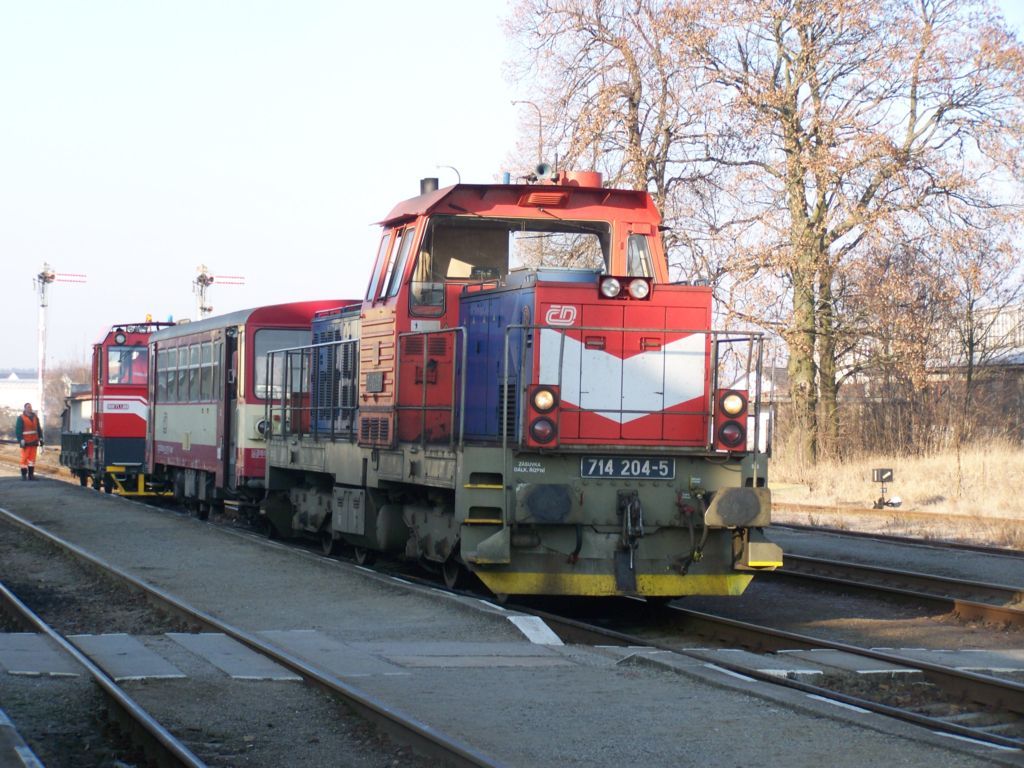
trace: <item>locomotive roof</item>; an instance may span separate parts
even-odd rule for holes
[[[314,312],[352,303],[352,300],[333,299],[325,300],[285,303],[251,308],[183,323],[151,334],[150,341],[158,341],[176,338],[210,330],[254,322],[308,325]]]
[[[609,204],[614,197],[619,198],[618,204],[613,207],[621,213],[623,202],[631,199],[636,211],[644,211],[642,218],[658,218],[652,199],[646,191],[557,184],[456,184],[408,199],[397,204],[379,224],[390,225],[426,214],[438,212],[447,213],[465,213],[460,207],[450,211],[440,210],[442,203],[462,192],[473,192],[475,197],[482,200],[487,193],[493,191],[510,192],[518,197],[532,192],[562,190],[570,193],[579,192],[600,192],[607,196]]]

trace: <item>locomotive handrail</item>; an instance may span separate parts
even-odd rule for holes
[[[503,369],[501,373],[502,395],[501,440],[503,449],[507,451],[511,440],[509,425],[510,391],[513,381],[510,338],[513,333],[533,334],[537,331],[550,330],[558,332],[560,338],[557,365],[558,386],[562,388],[565,359],[566,330],[582,332],[671,334],[680,337],[698,335],[712,342],[706,375],[709,384],[703,409],[675,411],[677,415],[714,417],[714,396],[720,385],[720,346],[728,344],[749,344],[745,364],[740,369],[753,393],[752,457],[753,481],[756,486],[760,472],[760,448],[764,333],[759,331],[741,332],[728,329],[650,328],[629,328],[589,325],[560,326],[534,323],[518,323],[505,326]],[[288,402],[296,394],[312,394],[312,379],[319,374],[321,363],[317,350],[358,344],[358,339],[339,339],[319,343],[272,350],[267,354],[267,381],[273,385],[277,356],[283,356],[285,363],[280,398],[268,397],[266,407],[267,439],[274,435],[309,434],[318,437],[322,432],[319,418],[312,418],[325,408],[332,414],[329,440],[345,437],[354,439],[356,431],[354,414],[359,410],[357,405],[350,407],[337,405],[337,387],[330,387],[330,404],[311,403],[305,406]],[[462,450],[465,443],[465,410],[467,379],[465,368],[468,352],[468,331],[463,325],[452,328],[406,332],[398,335],[399,346],[408,338],[450,334],[460,340],[451,373],[450,404],[427,405],[429,344],[423,343],[423,374],[420,403],[416,405],[401,405],[396,391],[395,412],[417,410],[421,412],[420,445],[426,445],[426,418],[429,411],[449,411],[448,447]],[[518,391],[514,424],[522,425],[528,386],[521,374],[526,367],[527,344],[520,344]],[[575,410],[581,413],[608,411],[620,414],[647,414],[650,410],[606,407],[586,408],[576,403]],[[335,410],[351,416],[349,430],[337,432]],[[296,411],[310,413],[309,425],[295,429],[295,419],[288,416]],[[293,355],[300,355],[298,392],[293,387]],[[713,425],[709,423],[709,430],[703,448],[708,451],[714,444]],[[396,358],[395,379],[401,381],[401,357],[400,353]],[[280,432],[275,429],[273,415],[280,410]]]
[[[310,434],[318,438],[321,432],[318,418],[314,419],[312,415],[326,409],[332,414],[329,438],[333,441],[339,437],[346,437],[351,440],[355,437],[354,418],[348,431],[338,431],[335,427],[336,419],[333,415],[335,410],[354,414],[359,406],[348,407],[335,403],[337,393],[334,387],[330,387],[331,401],[327,406],[311,403],[304,407],[288,403],[289,398],[296,393],[291,385],[292,360],[295,355],[300,356],[299,373],[299,394],[312,394],[311,379],[320,372],[320,357],[312,353],[321,349],[359,344],[359,339],[338,339],[325,342],[271,350],[267,354],[266,365],[267,377],[272,393],[276,360],[280,355],[285,359],[280,398],[281,426],[279,434],[283,437],[295,433],[292,428],[294,419],[286,418],[291,411],[308,412],[311,418],[308,433],[300,428],[296,434]],[[264,439],[268,440],[275,434],[274,423],[275,399],[272,394],[265,400],[265,419],[269,427]],[[310,376],[304,376],[306,355],[312,359],[309,368]],[[358,354],[354,357],[358,377]]]

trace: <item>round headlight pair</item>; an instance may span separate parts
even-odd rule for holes
[[[650,284],[646,279],[640,278],[636,278],[628,281],[626,290],[632,298],[640,300],[648,297],[651,289]],[[619,297],[623,289],[622,281],[618,278],[612,277],[606,277],[601,280],[599,288],[602,295],[606,298],[615,298]]]

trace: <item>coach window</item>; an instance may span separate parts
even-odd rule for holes
[[[177,348],[172,348],[164,351],[167,357],[166,364],[167,390],[167,401],[172,403],[177,401],[177,388],[176,384],[177,370]]]
[[[254,378],[254,393],[256,398],[263,399],[283,396],[282,386],[284,379],[284,355],[275,355],[272,387],[268,383],[268,356],[271,351],[307,346],[311,344],[311,331],[307,329],[261,329],[255,333]],[[291,355],[292,364],[297,369],[293,372],[298,376],[300,355]],[[293,388],[297,384],[293,380]]]
[[[200,348],[198,344],[194,344],[189,347],[190,360],[189,367],[189,402],[197,402],[200,398],[200,388],[199,383],[200,369]]]
[[[167,363],[167,356],[164,350],[157,351],[156,390],[156,402],[166,402],[167,392],[166,367]]]
[[[178,356],[176,382],[177,382],[177,402],[187,402],[188,398],[188,346],[182,346],[177,349]]]
[[[211,381],[211,400],[219,400],[221,395],[220,380],[220,360],[222,352],[222,342],[218,341],[212,344]]]
[[[201,346],[200,399],[203,401],[209,401],[212,396],[212,344],[209,342],[203,342]]]
[[[374,271],[368,290],[366,297],[366,301],[373,301],[376,296],[381,275],[384,268],[388,253],[388,247],[391,237],[391,231],[389,230],[384,233],[381,241],[375,264]]]

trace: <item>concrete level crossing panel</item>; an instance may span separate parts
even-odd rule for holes
[[[83,671],[80,665],[47,636],[35,633],[2,633],[0,637],[0,667],[10,674],[18,675],[45,676],[76,676]]]
[[[366,677],[377,675],[393,675],[410,674],[399,667],[373,655],[315,630],[269,630],[258,633],[280,648],[339,678]]]
[[[758,654],[740,649],[717,649],[703,652],[716,661],[723,664],[733,663],[757,670],[763,674],[784,677],[791,675],[807,676],[823,674],[821,667],[800,658],[789,658],[790,655]]]
[[[852,672],[866,675],[914,673],[920,671],[913,668],[903,667],[867,657],[830,649],[809,649],[779,651],[779,656],[795,657],[815,665],[827,667],[846,672]]]
[[[204,659],[233,678],[243,680],[299,681],[303,679],[289,670],[222,633],[167,633],[168,637],[188,650]]]
[[[913,659],[951,667],[961,670],[970,671],[999,673],[1024,671],[1024,649],[983,650],[972,649],[964,650],[898,649],[893,649],[893,653]]]
[[[353,643],[353,647],[384,658],[403,667],[412,668],[529,667],[533,668],[571,665],[570,660],[550,650],[548,646],[534,644],[529,642],[491,642],[435,641],[431,642]]]
[[[184,674],[170,662],[148,648],[136,638],[125,633],[97,635],[78,635],[68,637],[80,650],[88,656],[109,675],[117,681],[185,678]]]

